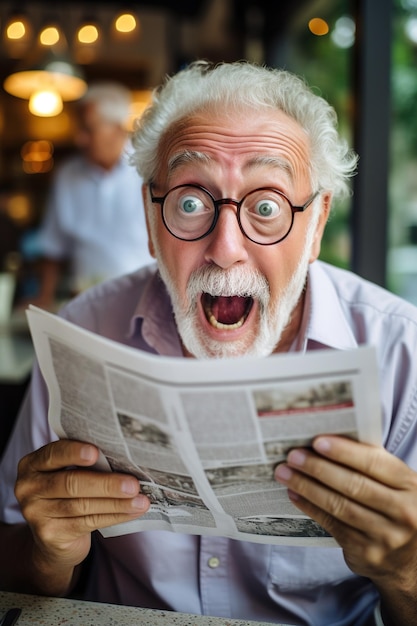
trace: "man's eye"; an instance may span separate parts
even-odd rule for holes
[[[277,217],[281,211],[280,207],[277,203],[272,200],[264,199],[266,200],[261,200],[256,203],[254,212],[257,216],[264,217]]]
[[[204,204],[201,199],[195,196],[187,195],[180,198],[179,202],[179,206],[182,211],[189,214],[200,212],[204,210]]]

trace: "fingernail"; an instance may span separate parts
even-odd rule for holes
[[[121,485],[121,489],[122,493],[129,495],[132,495],[138,492],[138,484],[134,480],[128,479],[130,480],[123,480],[123,481]]]
[[[292,450],[289,454],[287,458],[287,461],[291,463],[293,465],[299,466],[303,466],[305,462],[306,458],[306,455],[304,451],[300,450]]]
[[[275,472],[275,476],[277,480],[282,480],[280,481],[286,482],[291,479],[293,473],[289,467],[287,465],[281,464],[276,468]]]
[[[329,439],[322,437],[321,437],[313,441],[313,447],[316,451],[324,453],[329,452],[330,448],[331,448],[331,444]]]
[[[82,446],[81,450],[80,451],[80,458],[84,461],[94,461],[95,457],[95,450],[92,446],[86,445],[88,446]]]
[[[132,508],[138,510],[142,510],[147,509],[149,502],[149,501],[147,497],[142,495],[139,495],[132,499],[131,504]]]

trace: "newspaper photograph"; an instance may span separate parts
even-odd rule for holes
[[[301,354],[293,353],[272,355],[266,358],[244,357],[219,360],[200,360],[159,356],[128,347],[81,328],[55,315],[31,306],[27,314],[38,361],[48,388],[50,425],[58,437],[80,440],[96,445],[102,453],[97,469],[133,474],[140,482],[141,490],[151,501],[151,508],[140,519],[101,530],[106,537],[147,530],[169,530],[173,532],[220,536],[261,543],[303,545],[337,545],[331,536],[312,519],[302,514],[289,500],[286,488],[274,481],[274,467],[285,459],[292,447],[310,447],[313,438],[320,434],[337,434],[376,445],[381,445],[381,413],[376,356],[373,348],[365,346],[352,350],[319,350]]]

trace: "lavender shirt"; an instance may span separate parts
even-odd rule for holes
[[[201,537],[157,531],[104,539],[99,533],[94,533],[92,563],[85,595],[86,599],[244,619],[321,626],[371,626],[378,594],[369,580],[354,575],[347,567],[340,548],[302,548],[264,545],[215,537]],[[366,343],[376,346],[380,370],[385,447],[417,470],[417,316],[417,308],[350,273],[317,261],[311,265],[302,329],[293,347],[297,351],[331,348],[343,350]],[[159,276],[151,266],[134,274],[102,284],[84,293],[66,307],[62,314],[79,325],[124,344],[155,353],[180,356],[181,350],[169,299]],[[17,462],[24,454],[56,438],[49,428],[47,420],[47,394],[39,372],[35,367],[31,388],[23,407],[14,433],[1,465],[0,517],[10,523],[23,521],[13,494]]]

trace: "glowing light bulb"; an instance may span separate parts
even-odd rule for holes
[[[99,36],[98,30],[96,26],[92,24],[86,24],[79,29],[77,37],[80,43],[89,44],[96,42]]]
[[[60,39],[60,34],[58,28],[52,26],[44,28],[40,34],[39,38],[42,45],[48,46],[52,46],[56,44]]]
[[[126,13],[120,15],[115,22],[115,27],[118,32],[125,33],[132,32],[136,27],[136,19],[132,14]]]
[[[25,36],[26,32],[25,24],[22,21],[18,20],[9,24],[6,30],[6,34],[8,39],[16,40],[21,39]]]
[[[317,36],[321,36],[325,35],[329,33],[329,26],[328,24],[324,19],[320,18],[312,18],[309,22],[308,26],[310,30],[313,34]]]
[[[33,93],[29,100],[29,109],[32,114],[43,117],[51,117],[57,115],[62,111],[63,107],[62,99],[59,93],[53,89],[43,89]]]

